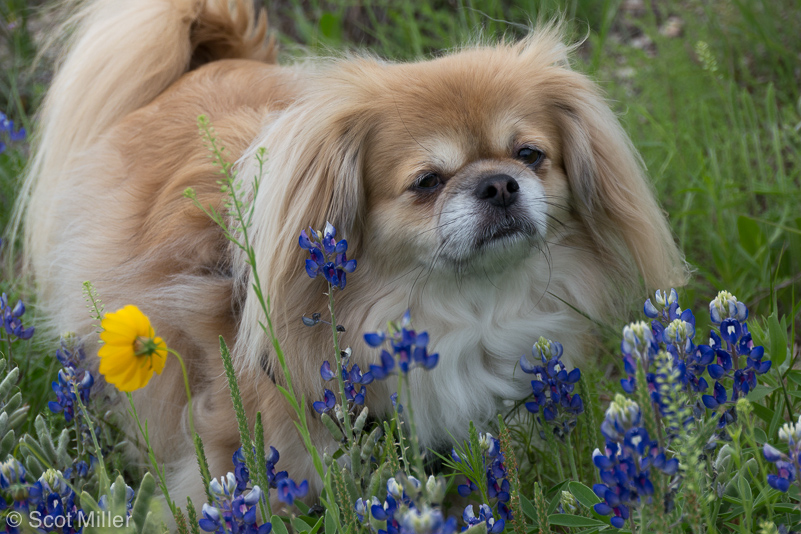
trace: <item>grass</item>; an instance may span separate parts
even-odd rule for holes
[[[797,335],[801,311],[797,290],[801,277],[801,74],[798,59],[801,55],[801,11],[794,0],[676,1],[589,0],[504,2],[492,0],[465,1],[457,0],[331,2],[283,0],[269,3],[268,10],[286,57],[349,47],[364,48],[399,61],[435,56],[479,36],[522,36],[531,21],[563,12],[570,20],[573,37],[583,41],[574,60],[575,68],[591,75],[603,87],[645,161],[656,191],[694,275],[680,297],[695,310],[702,333],[708,321],[706,303],[720,289],[727,289],[747,303],[753,316],[764,318],[775,312],[785,316],[792,356],[798,353]],[[44,22],[35,10],[40,3],[10,0],[0,5],[0,109],[16,122],[35,132],[34,116],[49,78],[49,55],[33,67]],[[51,353],[49,340],[42,340],[14,358],[23,368],[21,387],[25,401],[31,406],[27,430],[32,432],[35,413],[45,412],[51,383],[58,366],[52,357],[35,357]],[[533,500],[533,480],[545,488],[549,500],[562,489],[552,455],[542,455],[527,428],[511,429],[523,452],[521,469],[532,476],[522,492]],[[601,421],[606,403],[619,388],[615,378],[620,371],[618,350],[606,350],[595,369],[585,371],[586,397],[602,401],[587,404],[595,422]],[[6,227],[28,153],[27,144],[15,144],[0,156],[0,227]],[[774,441],[779,424],[796,408],[797,397],[772,391],[763,398],[764,433]],[[4,263],[0,289],[31,302],[32,290],[24,274],[9,267]],[[585,418],[574,438],[580,451],[591,451],[601,440],[596,425]],[[579,478],[590,483],[596,471],[586,462],[578,462]],[[753,327],[770,332],[771,322],[760,318]]]

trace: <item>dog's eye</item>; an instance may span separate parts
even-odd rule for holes
[[[529,166],[536,166],[541,163],[545,156],[544,152],[538,149],[531,147],[526,146],[519,149],[515,157],[524,163]]]
[[[434,173],[426,173],[417,180],[412,188],[419,190],[426,191],[430,191],[435,189],[442,184],[442,179],[438,174]]]

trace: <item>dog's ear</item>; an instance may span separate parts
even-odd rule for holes
[[[620,123],[589,80],[575,73],[569,73],[580,79],[564,85],[558,93],[555,109],[560,117],[558,122],[562,137],[563,162],[578,211],[601,249],[615,254],[619,243],[624,246],[635,263],[647,286],[655,289],[686,284],[687,273],[683,259],[674,241],[666,216],[658,204],[644,174],[643,165]]]
[[[250,227],[250,236],[264,293],[282,314],[295,305],[312,305],[320,295],[320,284],[305,283],[304,261],[309,254],[298,246],[298,239],[301,231],[310,227],[322,230],[327,222],[331,222],[337,230],[336,238],[348,240],[348,258],[358,257],[365,209],[363,180],[364,152],[373,122],[367,102],[358,96],[359,88],[340,79],[321,84],[319,89],[309,89],[303,100],[293,104],[271,122],[241,162],[240,177],[247,181],[260,174],[261,178],[254,199],[254,212]],[[246,302],[243,319],[255,325],[263,318],[251,290]],[[237,262],[241,268],[238,279],[251,287],[253,281],[247,259]],[[256,152],[261,146],[266,149],[263,167],[256,162]],[[299,319],[301,311],[286,322]]]

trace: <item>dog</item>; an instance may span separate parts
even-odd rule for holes
[[[340,340],[363,370],[379,358],[360,338],[410,311],[415,327],[430,332],[430,350],[441,355],[435,370],[410,374],[419,438],[425,447],[440,447],[465,434],[469,420],[485,428],[505,399],[524,399],[530,386],[514,365],[541,335],[563,343],[568,363],[590,362],[595,321],[608,322],[624,313],[634,291],[683,283],[685,266],[631,143],[594,82],[571,68],[559,23],[542,24],[520,41],[473,44],[433,59],[398,64],[363,53],[280,65],[265,17],[246,0],[89,0],[75,5],[63,32],[70,37],[40,113],[38,137],[24,187],[26,252],[38,284],[40,306],[54,329],[85,335],[88,351],[97,350],[96,334],[81,294],[83,281],[92,280],[108,311],[136,303],[150,318],[158,334],[187,360],[196,423],[214,476],[228,471],[239,440],[220,357],[218,335],[231,346],[247,413],[263,413],[266,443],[277,448],[293,479],[309,479],[313,493],[322,486],[294,427],[295,416],[276,387],[285,383],[271,343],[258,324],[266,319],[254,292],[252,268],[214,222],[181,194],[191,186],[201,203],[225,211],[218,173],[196,125],[199,114],[207,115],[255,210],[250,230],[264,292],[271,300],[271,317],[296,389],[307,401],[313,443],[322,451],[336,446],[310,404],[322,397],[321,363],[334,357],[330,329],[304,327],[301,316],[328,309],[324,282],[308,278],[298,237],[303,229],[332,223],[359,264],[344,290],[335,292],[338,321],[347,327]],[[200,502],[204,494],[186,425],[186,401],[179,366],[169,362],[163,374],[134,396],[141,419],[148,419],[153,447],[168,467],[172,497],[179,503],[188,494]],[[366,403],[374,417],[389,414],[395,380],[370,384]],[[249,186],[261,170],[255,157],[261,147],[267,152],[257,193]]]

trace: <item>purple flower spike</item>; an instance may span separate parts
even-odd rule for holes
[[[300,247],[310,253],[310,258],[306,260],[305,265],[306,272],[311,279],[322,275],[330,285],[341,290],[345,288],[346,282],[346,273],[351,273],[355,271],[357,264],[356,260],[348,260],[346,254],[348,246],[347,240],[335,241],[336,230],[330,223],[326,223],[325,230],[320,241],[320,234],[310,228],[308,233],[304,229],[300,234],[298,242]]]

